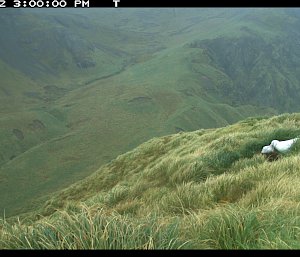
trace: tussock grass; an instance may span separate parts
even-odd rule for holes
[[[70,212],[60,211],[51,219],[44,219],[25,229],[23,225],[19,223],[11,226],[3,220],[0,229],[6,233],[2,233],[0,247],[5,248],[32,249],[175,249],[181,249],[189,243],[182,241],[179,236],[179,219],[173,219],[168,222],[158,222],[161,218],[154,215],[150,215],[139,220],[120,215],[116,213],[108,215],[101,209],[89,207],[82,205],[78,213]]]
[[[183,233],[188,233],[190,237],[194,237],[197,244],[204,248],[223,249],[287,249],[300,248],[299,239],[300,234],[299,231],[300,220],[298,215],[299,211],[299,204],[289,206],[283,201],[271,201],[268,205],[260,208],[242,208],[236,205],[223,206],[200,214],[196,213],[185,217],[186,223],[190,224],[189,230]]]
[[[297,144],[295,148],[275,161],[270,162],[260,154],[261,147],[270,143],[274,139],[283,140],[296,137],[299,131],[300,119],[299,114],[285,114],[276,117],[251,119],[218,129],[175,134],[160,138],[155,138],[120,156],[90,176],[55,195],[40,209],[28,214],[20,221],[16,218],[1,220],[0,235],[0,248],[60,249],[177,249],[181,248],[198,249],[289,249],[299,248],[300,230],[299,209],[300,189],[300,157]]]

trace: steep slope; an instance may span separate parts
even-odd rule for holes
[[[208,9],[147,9],[33,10],[4,10],[0,18],[1,45],[0,54],[0,74],[6,83],[1,83],[0,122],[0,175],[2,179],[0,190],[0,209],[5,209],[8,216],[30,209],[29,202],[37,197],[45,199],[52,193],[90,174],[98,167],[150,138],[177,132],[224,126],[249,116],[299,110],[298,91],[299,71],[298,67],[299,13],[291,9]]]
[[[224,173],[233,175],[237,172],[243,172],[243,168],[254,167],[258,171],[260,165],[266,166],[271,165],[260,153],[262,147],[268,144],[274,139],[285,140],[299,136],[300,132],[299,126],[300,114],[284,114],[270,118],[249,118],[232,125],[217,129],[203,129],[192,132],[183,132],[158,138],[154,138],[131,151],[120,156],[102,167],[92,175],[68,188],[62,191],[54,198],[46,203],[45,206],[51,207],[52,203],[61,205],[67,203],[63,201],[82,200],[95,195],[109,195],[119,187],[125,186],[128,190],[122,201],[126,202],[130,199],[141,199],[141,213],[145,209],[144,203],[153,200],[153,204],[157,203],[153,198],[147,199],[154,191],[172,190],[180,184],[189,182],[204,183],[210,177],[215,178]],[[298,157],[298,147],[290,155],[284,156],[276,163],[286,163],[291,159]],[[118,202],[113,203],[109,202],[110,206],[117,206]],[[138,188],[141,195],[135,195]],[[149,206],[149,211],[155,206]],[[242,197],[244,192],[240,192]]]
[[[215,67],[223,71],[230,79],[217,88],[207,88],[208,91],[220,95],[225,99],[231,100],[235,104],[243,104],[247,103],[262,106],[267,106],[275,108],[280,111],[290,111],[298,109],[299,90],[298,86],[299,76],[299,71],[297,63],[299,63],[298,49],[300,45],[296,38],[292,41],[288,42],[281,39],[275,39],[270,42],[266,41],[259,36],[246,36],[239,38],[220,38],[212,40],[203,40],[198,46],[207,50],[207,54]],[[199,69],[195,64],[194,69]]]
[[[227,125],[244,117],[273,112],[269,110],[252,106],[243,106],[235,108],[218,102],[206,96],[202,89],[202,83],[213,83],[206,79],[199,80],[189,70],[189,62],[184,59],[194,54],[192,50],[183,48],[161,52],[147,62],[132,66],[119,75],[99,81],[73,91],[56,101],[52,108],[40,110],[40,118],[31,120],[40,120],[44,126],[41,131],[48,136],[51,132],[52,137],[25,151],[5,152],[16,157],[0,168],[0,173],[7,178],[0,192],[1,206],[5,207],[7,215],[14,212],[22,212],[21,208],[28,207],[29,202],[36,196],[40,197],[73,183],[87,175],[104,163],[129,150],[135,146],[157,135],[164,135],[180,131],[186,131]],[[16,140],[21,143],[29,140],[30,136],[40,136],[25,128],[16,125],[15,129],[22,132],[25,140],[17,140],[10,130],[13,146]],[[54,124],[59,125],[59,135],[54,130]],[[27,124],[23,120],[20,124]],[[160,85],[163,80],[165,85]]]
[[[133,248],[152,249],[202,248],[221,249],[276,249],[280,248],[291,249],[299,248],[299,181],[300,144],[296,144],[289,154],[283,155],[276,161],[270,162],[260,154],[261,147],[275,138],[281,140],[299,136],[300,114],[287,114],[270,118],[250,118],[227,127],[175,134],[153,139],[107,164],[90,176],[55,195],[41,209],[26,216],[26,221],[11,225],[2,219],[1,248],[25,248],[112,249],[129,249]],[[30,217],[38,220],[30,222]]]
[[[63,187],[77,180],[76,171],[80,173],[79,178],[86,176],[80,167],[79,160],[86,159],[86,171],[90,172],[87,166],[91,165],[93,169],[100,163],[106,162],[110,153],[103,154],[93,167],[93,163],[98,156],[93,155],[90,159],[86,158],[90,149],[85,148],[83,157],[77,154],[80,150],[79,144],[85,136],[86,131],[82,132],[67,144],[64,140],[72,135],[72,127],[78,120],[66,122],[66,115],[62,112],[73,103],[68,103],[60,109],[54,106],[53,102],[67,94],[73,89],[90,83],[95,80],[115,75],[122,71],[137,54],[131,52],[146,48],[149,53],[156,51],[156,44],[144,46],[143,42],[147,39],[151,41],[148,35],[128,31],[124,33],[111,26],[91,21],[87,15],[78,15],[71,12],[55,12],[46,14],[34,11],[12,10],[1,11],[0,24],[1,35],[0,64],[1,83],[0,88],[0,162],[2,182],[1,208],[6,206],[6,199],[10,199],[12,205],[21,203],[23,192],[31,198],[43,195],[45,188],[47,193]],[[63,150],[63,155],[53,155],[49,158],[49,153],[56,147]],[[66,169],[70,171],[67,175],[62,185],[56,182],[57,176],[61,178]],[[72,155],[74,144],[78,146],[78,152]],[[46,185],[49,178],[51,180],[50,187]],[[58,159],[58,156],[63,158],[62,165]],[[116,151],[113,156],[121,152]]]
[[[203,65],[208,64],[226,75],[227,80],[219,81],[217,88],[210,86],[206,88],[211,94],[220,96],[229,103],[234,105],[239,104],[249,104],[273,107],[281,112],[288,111],[299,111],[299,68],[298,64],[300,60],[299,51],[299,39],[300,33],[299,29],[300,17],[298,10],[286,9],[268,9],[267,11],[263,9],[255,9],[241,17],[236,28],[235,33],[225,33],[215,38],[195,40],[189,46],[203,52],[206,57],[206,63],[194,61],[192,64],[193,69],[203,75]]]
[[[50,83],[62,84],[61,87],[73,87],[91,79],[109,75],[121,70],[128,56],[126,52],[110,44],[112,40],[117,47],[117,41],[124,41],[125,45],[129,43],[120,32],[116,32],[110,28],[93,23],[85,16],[73,14],[60,14],[59,12],[55,15],[44,15],[37,12],[27,12],[22,10],[14,12],[4,10],[1,20],[0,30],[2,35],[1,42],[0,58],[13,68],[36,80],[42,85],[46,85]],[[138,40],[139,36],[130,35],[129,31],[127,36],[132,37]]]
[[[1,107],[0,112],[2,116],[7,113],[11,113],[17,110],[19,111],[27,107],[33,107],[36,105],[40,104],[39,100],[35,98],[29,97],[25,97],[25,95],[30,95],[32,91],[38,94],[42,92],[38,84],[33,81],[22,73],[15,70],[10,67],[6,64],[0,60],[1,81],[0,88],[0,97]]]

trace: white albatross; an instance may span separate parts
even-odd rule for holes
[[[263,147],[261,153],[266,154],[273,153],[275,150],[281,153],[285,153],[289,151],[292,146],[299,138],[293,138],[295,139],[285,140],[286,141],[272,140],[272,141],[270,145],[266,146]]]

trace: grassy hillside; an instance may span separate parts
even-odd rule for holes
[[[0,248],[66,249],[137,249],[192,249],[292,249],[299,248],[299,210],[299,144],[295,145],[292,151],[275,161],[270,162],[260,154],[261,148],[273,139],[283,140],[299,136],[300,114],[286,114],[269,118],[250,118],[229,126],[217,129],[204,129],[191,132],[183,132],[158,138],[154,138],[103,166],[89,177],[56,194],[38,210],[24,215],[21,221],[14,218],[1,221]]]
[[[19,213],[26,210],[34,196],[44,196],[56,190],[61,189],[89,174],[102,164],[131,149],[137,145],[153,137],[172,133],[226,125],[237,121],[245,117],[261,114],[272,113],[272,110],[251,106],[234,107],[219,102],[206,95],[201,88],[202,83],[212,83],[208,77],[197,81],[197,75],[192,74],[189,69],[188,57],[194,54],[193,49],[180,48],[175,51],[163,51],[147,62],[135,65],[118,75],[92,83],[69,93],[44,108],[33,110],[38,117],[32,117],[29,112],[22,121],[15,112],[12,117],[8,116],[9,121],[18,120],[17,124],[8,122],[2,134],[7,143],[3,144],[3,158],[9,159],[0,169],[0,175],[5,176],[4,185],[0,190],[1,209],[6,209],[7,215]],[[34,129],[28,126],[34,122],[42,124],[42,128]],[[22,138],[17,138],[13,131],[18,131]],[[214,76],[218,72],[210,74],[210,78]],[[165,85],[160,86],[163,80]],[[17,157],[11,160],[11,156]]]
[[[287,111],[299,111],[298,90],[299,73],[298,40],[299,14],[296,9],[237,9],[206,8],[202,9],[152,9],[26,10],[2,10],[0,20],[0,73],[1,77],[0,90],[0,213],[9,216],[34,209],[53,193],[89,175],[100,166],[151,138],[178,132],[225,126],[250,116],[263,115],[272,115]]]

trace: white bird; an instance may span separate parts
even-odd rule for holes
[[[292,146],[298,139],[299,138],[296,138],[292,139],[283,141],[273,140],[270,145],[272,147],[276,150],[281,153],[285,153],[289,151]]]
[[[292,139],[283,141],[273,140],[272,140],[271,144],[263,147],[261,153],[264,154],[268,154],[272,153],[276,150],[281,153],[285,153],[289,151],[292,146],[299,138],[296,138]]]

